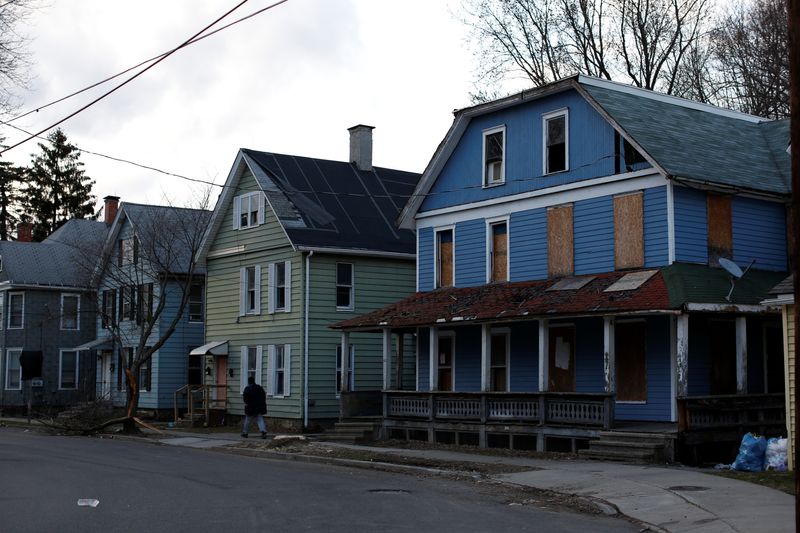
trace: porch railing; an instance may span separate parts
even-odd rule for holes
[[[573,425],[609,428],[613,425],[614,413],[613,395],[609,394],[547,392],[543,393],[472,393],[384,391],[384,417],[391,419],[424,419],[432,421],[505,422],[536,423],[540,425]]]
[[[178,421],[181,400],[185,397],[187,418],[193,420],[202,414],[206,422],[209,422],[210,410],[215,409],[226,409],[226,401],[215,398],[214,392],[218,389],[226,389],[225,385],[186,385],[174,391],[174,422]]]
[[[785,394],[747,394],[739,395],[695,396],[678,398],[678,425],[679,431],[686,431],[709,430],[731,428],[757,428],[767,426],[779,426],[785,424]]]

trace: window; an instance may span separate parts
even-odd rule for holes
[[[733,255],[732,205],[730,196],[726,196],[714,194],[707,194],[707,243],[709,266],[719,266],[719,258],[732,259]]]
[[[0,272],[4,271],[3,270],[3,263],[2,256],[0,256]]]
[[[245,229],[253,227],[264,223],[264,209],[263,194],[260,192],[254,192],[240,196],[234,198],[233,211],[234,209],[233,220],[233,225],[234,229]]]
[[[615,269],[638,268],[644,266],[643,221],[643,195],[641,191],[613,197],[614,227]]]
[[[140,391],[150,391],[152,383],[152,355],[151,358],[146,361],[142,363],[139,369],[138,384]],[[145,348],[149,350],[150,346]]]
[[[5,295],[4,293],[0,293],[0,329],[4,328],[3,327],[4,321],[4,307]]]
[[[647,161],[645,157],[626,139],[623,139],[623,149],[625,166],[628,171],[632,170],[632,166],[637,164],[646,163]]]
[[[203,292],[204,288],[203,283],[197,282],[191,283],[188,303],[189,317],[188,316],[190,322],[203,322],[204,315],[203,310],[204,306],[203,297]]]
[[[353,269],[353,265],[349,263],[336,263],[336,306],[337,310],[353,310],[354,306],[353,295],[354,297]]]
[[[283,345],[269,345],[269,359],[268,363],[270,379],[267,385],[267,394],[270,396],[285,397],[290,395],[290,375],[291,353],[291,345],[287,344]]]
[[[251,314],[260,314],[261,286],[261,265],[246,267],[242,267],[240,273],[240,316]]]
[[[453,229],[447,229],[436,232],[436,288],[443,287],[453,286],[454,282],[454,264]]]
[[[102,293],[102,309],[101,324],[103,329],[108,329],[116,324],[116,290],[112,289],[110,290],[104,290]]]
[[[153,284],[151,283],[139,285],[138,289],[138,293],[136,313],[137,323],[149,322],[152,318],[153,310]]]
[[[342,365],[342,346],[340,344],[336,346],[336,392],[337,398],[341,393]],[[349,350],[348,381],[350,391],[354,390],[354,372],[355,350],[354,345],[350,345]]]
[[[544,152],[543,156],[544,164],[544,173],[547,174],[568,170],[569,155],[568,146],[569,133],[568,124],[568,110],[563,110],[543,115],[544,131]]]
[[[61,350],[60,353],[59,380],[59,389],[77,389],[78,383],[79,361],[78,352],[73,350]]]
[[[497,128],[493,128],[483,132],[483,186],[486,187],[496,185],[503,184],[505,180],[505,166],[504,162],[505,142],[505,126]]]
[[[490,348],[491,350],[490,359],[490,391],[503,392],[508,391],[508,383],[509,375],[508,371],[509,355],[509,334],[505,332],[501,333],[496,333],[492,332]]]
[[[80,301],[80,296],[72,294],[61,294],[61,330],[78,330],[80,327],[79,323]]]
[[[22,374],[20,361],[20,357],[22,350],[21,348],[16,348],[6,350],[6,362],[5,366],[6,370],[5,381],[5,388],[8,390],[21,390],[21,376]]]
[[[438,343],[438,356],[437,360],[438,370],[438,385],[437,390],[442,391],[452,391],[454,387],[454,349],[455,345],[453,333],[447,334],[439,334]]]
[[[9,302],[8,325],[8,329],[20,329],[24,327],[24,293],[9,293]]]
[[[548,273],[550,277],[557,277],[571,275],[574,269],[573,226],[573,205],[551,207],[547,208],[548,255]]]
[[[187,384],[192,385],[199,385],[203,383],[203,369],[204,355],[192,355],[190,352],[197,346],[191,346],[187,348],[187,353],[189,353],[187,365]]]
[[[506,221],[489,223],[489,235],[487,240],[488,246],[488,260],[489,264],[488,273],[488,281],[493,282],[504,281],[508,281],[508,224]]]
[[[269,287],[270,289],[269,296],[269,312],[291,312],[291,262],[287,261],[286,262],[270,263]]]
[[[133,320],[137,317],[135,316],[136,304],[136,286],[123,286],[120,290],[120,301],[119,306],[120,314],[119,318],[120,322],[126,320]]]
[[[117,366],[117,390],[125,390],[127,385],[124,370],[132,365],[133,357],[133,347],[122,347],[120,354],[120,360]]]
[[[240,383],[241,391],[243,392],[248,383],[248,378],[253,377],[256,383],[261,384],[261,374],[263,351],[262,346],[241,346],[241,378]]]
[[[137,263],[138,259],[138,252],[139,244],[137,236],[125,239],[121,239],[119,242],[118,251],[119,252],[118,259],[118,266],[121,266],[125,264]]]

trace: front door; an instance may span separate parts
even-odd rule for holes
[[[555,392],[575,392],[575,328],[571,325],[554,325],[549,327],[549,371],[548,390]]]
[[[736,371],[736,329],[734,320],[717,320],[711,319],[709,325],[710,377],[710,395],[722,395],[735,394],[737,386]]]
[[[453,391],[453,385],[454,336],[439,336],[438,343],[438,391]]]
[[[111,399],[112,387],[112,369],[113,353],[107,350],[101,351],[101,364],[100,395],[100,399],[109,400]]]
[[[223,356],[218,356],[214,359],[216,360],[215,370],[216,382],[215,393],[214,397],[216,400],[218,407],[224,407],[226,403],[227,393],[227,357]]]
[[[630,322],[617,322],[615,326],[616,388],[616,401],[645,402],[647,398],[646,363],[646,321],[632,321]]]

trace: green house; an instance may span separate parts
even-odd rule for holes
[[[207,284],[205,345],[192,351],[193,364],[203,366],[214,406],[225,410],[229,420],[243,415],[242,391],[249,375],[264,387],[268,396],[268,419],[274,426],[297,429],[322,426],[342,416],[342,395],[380,391],[383,384],[382,341],[373,334],[351,334],[347,357],[343,362],[341,336],[327,325],[374,310],[405,297],[415,291],[415,233],[396,228],[394,221],[420,178],[418,174],[371,166],[372,127],[360,125],[350,128],[350,163],[240,149],[214,211],[202,251],[207,261]],[[409,387],[413,387],[414,367],[400,370]]]

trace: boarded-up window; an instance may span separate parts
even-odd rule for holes
[[[644,266],[643,223],[643,197],[641,192],[619,196],[613,198],[615,253],[615,269],[637,268]]]
[[[454,267],[453,246],[453,230],[444,230],[437,232],[437,287],[447,287],[453,285],[453,271]]]
[[[620,401],[643,402],[647,400],[646,366],[646,330],[645,323],[641,321],[616,323],[615,328],[616,371],[617,395],[616,399]]]
[[[707,199],[708,248],[709,264],[713,266],[718,266],[718,258],[731,258],[733,245],[732,240],[732,229],[731,198],[727,196],[714,195],[708,194]]]
[[[572,205],[548,208],[548,272],[551,277],[565,276],[573,274],[573,210]]]
[[[508,238],[507,223],[501,222],[491,225],[491,247],[490,251],[491,259],[491,272],[490,281],[508,281]]]

